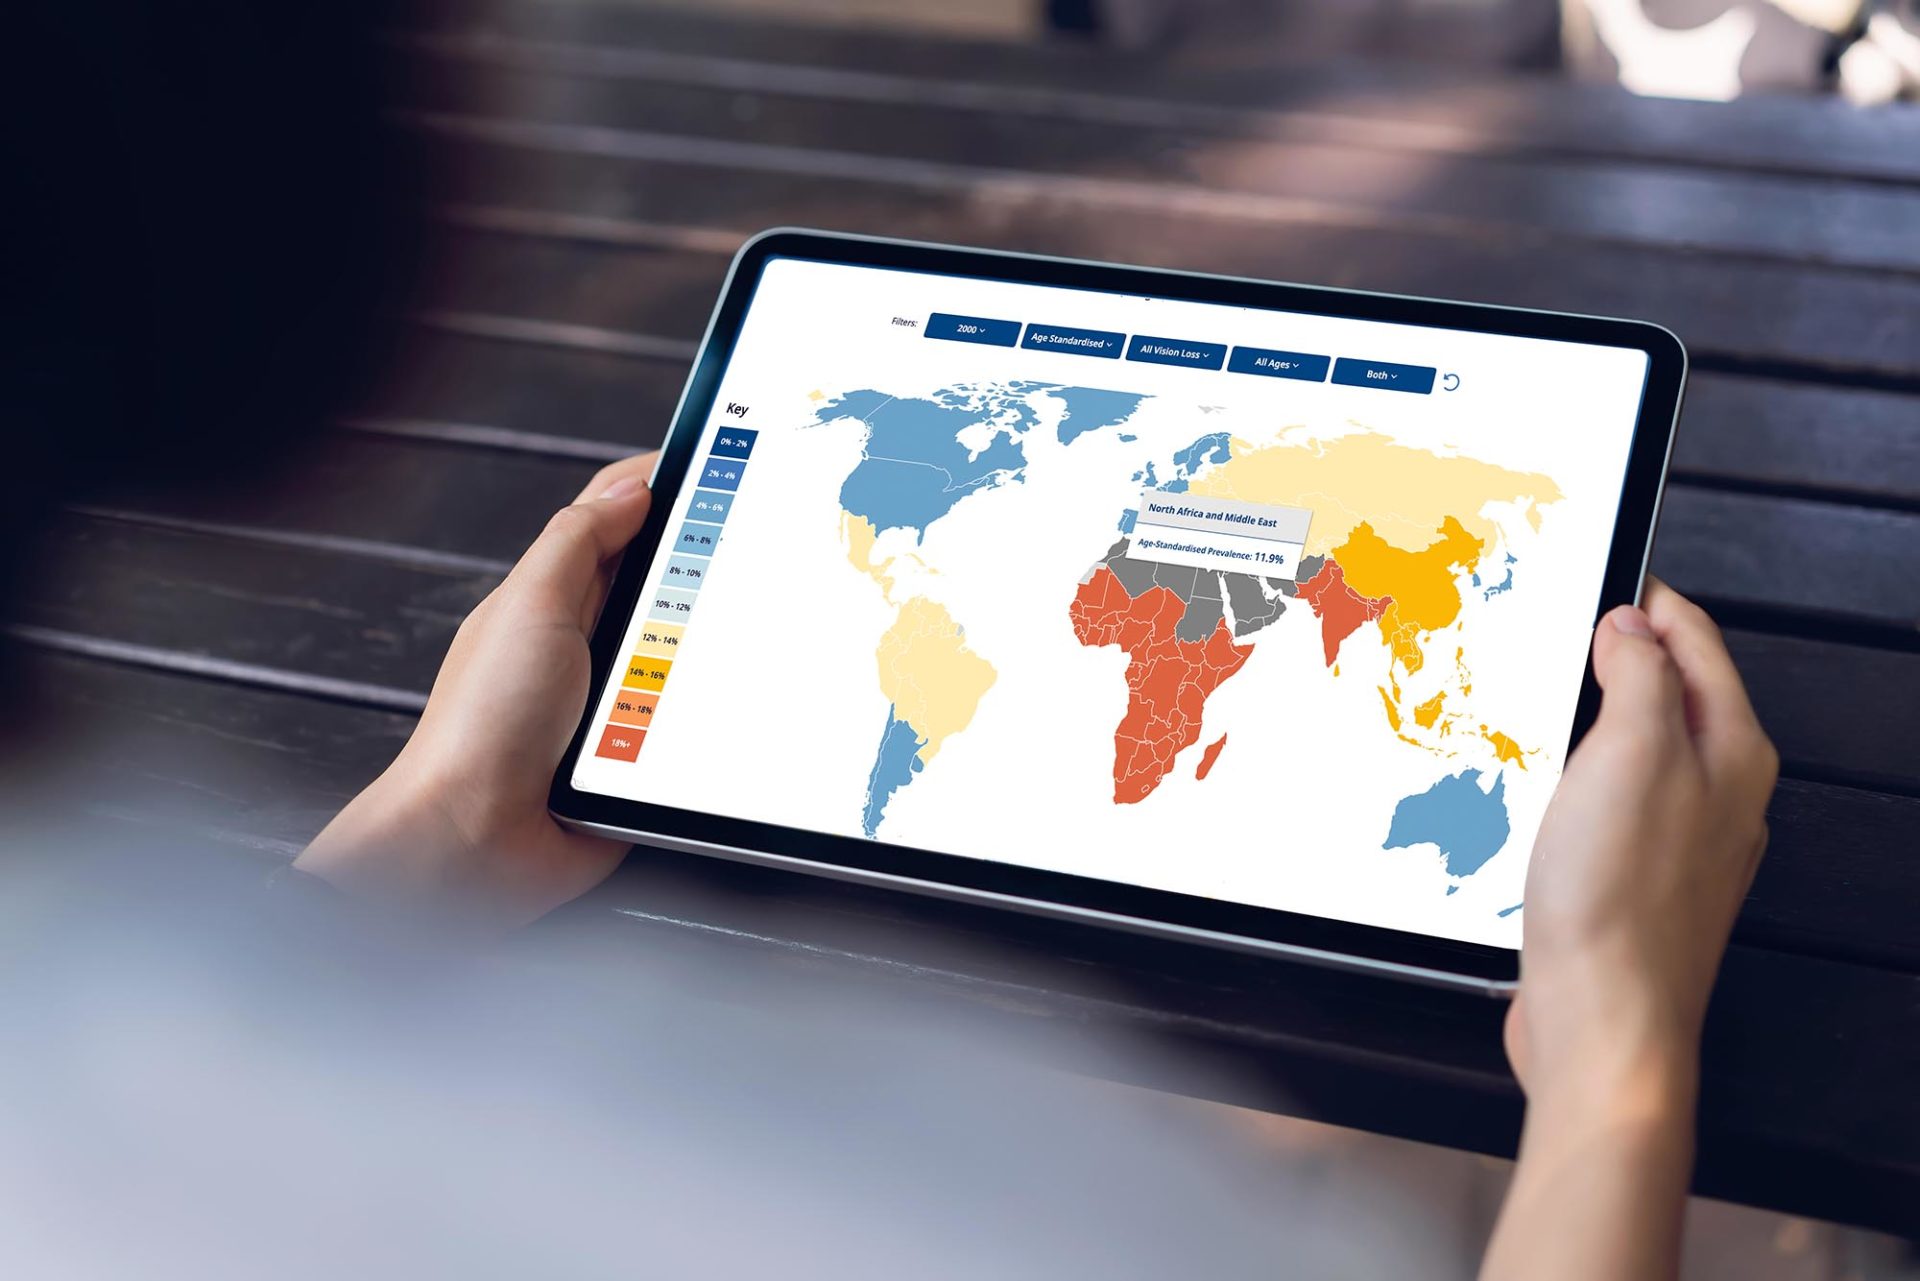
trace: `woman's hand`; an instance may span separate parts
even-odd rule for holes
[[[1527,880],[1521,992],[1509,1019],[1508,1047],[1516,1071],[1530,1095],[1596,1072],[1693,1061],[1710,991],[1733,923],[1765,846],[1765,809],[1777,776],[1778,757],[1756,718],[1717,628],[1704,612],[1658,580],[1649,580],[1643,610],[1624,606],[1609,613],[1596,631],[1592,661],[1604,698],[1596,724],[1571,757],[1537,840]]]
[[[1519,1164],[1481,1274],[1483,1279],[1552,1277],[1586,1281],[1653,1281],[1675,1275],[1691,1153],[1700,1034],[1708,999],[1733,923],[1766,843],[1765,808],[1777,776],[1778,756],[1759,725],[1717,629],[1704,613],[1658,580],[1649,580],[1643,610],[1624,606],[1608,614],[1596,631],[1592,662],[1604,698],[1598,720],[1569,761],[1536,843],[1527,881],[1521,987],[1506,1024],[1509,1056],[1529,1099]]]
[[[546,812],[549,784],[589,697],[589,636],[618,558],[648,515],[653,454],[612,464],[598,474],[575,503],[556,514],[502,584],[465,619],[450,647],[419,725],[392,766],[344,809],[295,861],[295,866],[356,896],[505,929],[526,923],[596,886],[619,864],[627,845],[562,829]]]

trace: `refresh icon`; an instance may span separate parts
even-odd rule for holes
[[[1460,379],[1458,374],[1450,372],[1443,375],[1442,381],[1443,389],[1450,392],[1458,389],[1460,385]]]

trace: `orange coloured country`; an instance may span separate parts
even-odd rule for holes
[[[1198,740],[1205,701],[1216,688],[1242,666],[1251,652],[1251,646],[1235,646],[1224,618],[1204,641],[1182,641],[1175,632],[1187,606],[1172,590],[1156,586],[1132,598],[1112,570],[1103,565],[1078,589],[1069,613],[1078,639],[1089,647],[1119,646],[1129,655],[1127,709],[1115,733],[1114,798],[1116,804],[1138,803],[1152,793],[1171,769],[1176,754]]]
[[[1333,551],[1328,564],[1339,563],[1350,589],[1360,596],[1381,599],[1386,606],[1378,618],[1382,635],[1403,670],[1412,674],[1425,665],[1418,638],[1452,624],[1458,616],[1462,602],[1455,578],[1460,571],[1471,571],[1477,564],[1484,546],[1450,515],[1440,524],[1438,539],[1420,551],[1410,552],[1384,541],[1366,521],[1355,526],[1345,543]]]
[[[1305,600],[1322,625],[1323,643],[1326,665],[1333,666],[1341,643],[1364,623],[1380,617],[1384,608],[1392,603],[1390,598],[1366,598],[1348,586],[1341,564],[1329,558],[1317,573],[1298,587],[1298,598]]]
[[[1207,778],[1227,740],[1227,735],[1223,734],[1220,738],[1206,748],[1203,753],[1195,774],[1196,780],[1203,780]]]

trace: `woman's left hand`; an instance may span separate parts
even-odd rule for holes
[[[628,845],[563,829],[547,812],[549,785],[589,697],[589,637],[618,558],[647,518],[653,453],[608,465],[574,503],[557,513],[507,577],[461,624],[442,666],[419,724],[393,765],[344,809],[295,861],[295,866],[352,895],[402,908],[417,908],[501,929],[523,925],[594,887],[615,870]]]

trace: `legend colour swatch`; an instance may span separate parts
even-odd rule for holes
[[[598,757],[629,762],[637,759],[686,631],[686,623],[712,564],[712,558],[757,436],[756,431],[722,427],[714,441],[710,456],[698,472],[699,480],[682,526],[657,553],[664,563],[613,706],[595,752]]]

